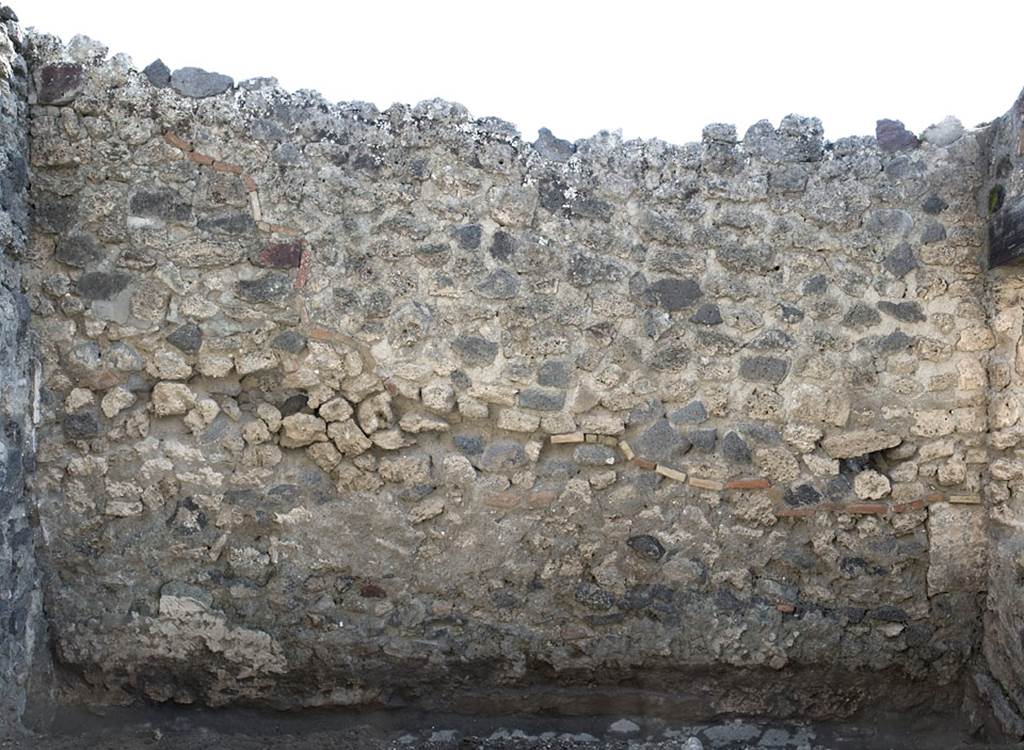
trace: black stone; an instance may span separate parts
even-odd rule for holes
[[[83,89],[85,84],[84,69],[80,63],[60,62],[44,65],[36,72],[37,98],[38,103],[42,105],[65,105],[71,103]]]
[[[672,412],[669,417],[672,424],[700,424],[704,422],[709,418],[704,403],[698,400],[694,400],[685,406]]]
[[[890,273],[897,278],[901,278],[917,267],[918,263],[915,255],[910,245],[904,242],[900,244],[886,256],[882,263],[884,268]]]
[[[470,224],[457,227],[453,231],[456,241],[461,249],[470,250],[479,248],[482,237],[482,227],[478,224]]]
[[[926,198],[921,205],[922,210],[929,215],[936,215],[940,213],[948,207],[948,203],[935,193]]]
[[[77,202],[72,198],[47,194],[33,195],[33,207],[31,217],[36,226],[45,231],[53,233],[62,233],[69,229],[74,223],[77,215]]]
[[[94,272],[86,272],[79,277],[76,288],[78,295],[84,298],[92,300],[105,300],[115,296],[126,288],[132,280],[132,276],[120,273]]]
[[[295,354],[300,353],[306,346],[307,341],[305,337],[298,333],[292,330],[284,330],[275,335],[270,342],[270,347],[280,350]]]
[[[512,441],[497,441],[487,446],[480,459],[480,467],[485,470],[496,472],[507,472],[524,466],[527,462],[528,458],[522,445]]]
[[[915,149],[919,144],[918,138],[904,127],[903,123],[897,120],[881,119],[876,122],[876,139],[878,147],[881,151],[891,153],[898,151]]]
[[[714,451],[717,440],[717,429],[713,427],[706,428],[694,429],[687,432],[686,436],[695,450],[706,453],[710,453]]]
[[[603,589],[598,585],[594,583],[585,581],[580,583],[576,588],[574,596],[577,601],[590,609],[605,610],[611,609],[614,605],[615,599],[611,593]]]
[[[827,289],[828,284],[825,276],[821,274],[817,274],[806,279],[803,284],[802,289],[803,294],[808,295],[818,295],[824,293]]]
[[[567,388],[570,381],[570,368],[567,362],[561,361],[546,361],[538,370],[537,379],[538,385],[559,388]]]
[[[996,210],[989,220],[989,266],[994,268],[999,266],[1017,262],[1024,256],[1024,197]]]
[[[242,299],[254,303],[262,303],[280,300],[288,296],[292,290],[291,280],[286,274],[271,272],[255,279],[239,281],[236,286],[237,295]]]
[[[784,303],[780,303],[780,313],[782,321],[789,323],[796,323],[801,321],[805,316],[804,312],[800,309],[796,307],[788,305]]]
[[[158,58],[143,69],[143,73],[150,83],[152,85],[157,88],[165,88],[170,85],[171,71],[162,60]]]
[[[199,326],[194,323],[189,322],[181,325],[167,337],[168,343],[185,352],[192,353],[199,351],[203,340],[203,334]]]
[[[554,136],[548,128],[540,128],[538,132],[538,138],[533,144],[534,149],[542,156],[553,161],[563,162],[569,159],[575,151],[574,145],[566,140],[560,139]]]
[[[808,484],[803,484],[791,489],[787,488],[783,497],[783,502],[788,505],[794,507],[813,505],[819,503],[822,499],[822,494],[812,486]]]
[[[520,391],[517,397],[517,404],[523,408],[541,411],[560,411],[565,404],[565,391],[547,390],[539,388],[531,388]]]
[[[243,212],[235,212],[214,217],[199,219],[198,228],[209,233],[227,235],[240,235],[256,230],[255,221],[249,213]]]
[[[940,242],[946,239],[947,233],[944,225],[936,221],[931,221],[926,225],[921,238],[922,243],[926,245]]]
[[[694,313],[689,319],[690,322],[705,325],[719,325],[724,321],[717,305],[710,303],[705,303],[700,305]]]
[[[225,75],[209,72],[199,68],[191,67],[186,67],[174,71],[171,77],[170,84],[179,94],[192,98],[204,98],[220,94],[231,88],[234,84],[233,79]]]
[[[518,276],[503,269],[497,269],[489,274],[476,288],[477,293],[488,299],[511,299],[517,295],[521,284]]]
[[[788,350],[793,348],[796,342],[790,335],[778,329],[769,329],[764,331],[748,344],[748,348],[761,351],[772,350]]]
[[[681,369],[686,366],[690,359],[691,354],[690,350],[683,346],[667,346],[657,349],[653,357],[650,361],[651,368],[660,371],[677,369]]]
[[[867,616],[873,619],[888,622],[904,622],[910,619],[909,614],[901,608],[889,605],[885,605],[874,609],[869,612]]]
[[[662,418],[656,421],[639,435],[631,445],[638,456],[652,461],[665,463],[673,461],[687,452],[691,446],[690,442],[682,435],[673,428],[667,419]]]
[[[616,282],[625,278],[628,271],[625,266],[610,258],[582,253],[575,253],[570,257],[567,268],[567,276],[570,284],[577,287],[586,287],[595,283],[610,282]]]
[[[775,384],[781,383],[788,375],[789,361],[785,359],[769,356],[754,356],[740,359],[739,377],[752,382],[763,382]]]
[[[749,447],[746,442],[739,434],[734,431],[727,432],[720,442],[721,452],[728,460],[739,463],[751,463],[752,459],[752,454]]]
[[[288,397],[278,408],[283,418],[300,412],[307,407],[308,397],[302,394],[296,394]]]
[[[914,346],[914,339],[898,329],[892,333],[879,339],[876,346],[880,352],[889,354],[909,349]]]
[[[141,190],[132,196],[129,202],[129,212],[131,216],[147,218],[155,218],[165,221],[190,222],[192,218],[192,211],[191,206],[184,202],[180,195],[170,189]]]
[[[568,213],[567,202],[565,194],[567,186],[564,182],[557,178],[547,178],[539,181],[538,186],[539,200],[541,207],[553,213]]]
[[[775,253],[767,244],[749,245],[732,244],[723,246],[716,250],[716,255],[719,263],[728,269],[740,273],[758,273],[765,274],[778,270]]]
[[[489,252],[492,257],[501,262],[506,262],[511,259],[515,251],[515,241],[513,237],[506,232],[498,230],[494,233]]]
[[[848,328],[855,328],[860,329],[872,327],[881,323],[881,316],[876,309],[862,302],[856,302],[851,306],[842,320],[841,325]]]
[[[608,466],[612,465],[616,462],[617,452],[610,447],[598,444],[581,444],[576,447],[574,451],[573,457],[576,462],[585,466]]]
[[[93,411],[82,411],[77,413],[65,415],[62,424],[65,437],[70,440],[87,440],[99,436],[101,432],[101,425],[98,414]]]
[[[470,456],[477,456],[483,453],[485,445],[485,441],[483,437],[476,435],[461,434],[453,436],[453,443],[458,450],[465,455]]]
[[[61,238],[55,252],[55,259],[67,265],[78,268],[86,268],[96,264],[104,258],[105,253],[94,237],[85,233],[75,232]]]
[[[453,348],[467,364],[481,366],[489,364],[493,362],[498,352],[498,344],[482,337],[464,333],[453,340]]]
[[[648,293],[653,303],[670,312],[678,311],[693,305],[701,295],[700,285],[694,279],[680,279],[670,278],[658,280],[648,287]]]
[[[658,561],[665,553],[665,549],[659,540],[655,536],[644,534],[629,537],[626,542],[636,555],[642,559],[650,561]]]
[[[922,312],[920,304],[916,302],[904,302],[896,303],[885,301],[881,301],[877,303],[878,309],[887,314],[900,320],[908,322],[922,322],[926,320],[926,316]]]

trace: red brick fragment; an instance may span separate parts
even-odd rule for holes
[[[656,462],[650,461],[646,459],[639,457],[635,457],[632,461],[633,464],[639,468],[647,470],[655,470],[657,466]]]
[[[360,589],[360,595],[364,598],[386,598],[387,594],[384,589],[374,584],[364,584]]]
[[[297,268],[301,265],[305,243],[301,241],[292,241],[290,242],[273,242],[268,244],[258,255],[256,259],[256,265],[268,268]]]
[[[805,517],[814,515],[819,510],[815,508],[781,508],[773,511],[774,515],[778,517]]]
[[[247,192],[255,192],[257,189],[257,184],[251,176],[246,174],[242,176],[243,184]]]
[[[191,152],[193,149],[192,145],[172,132],[169,131],[164,134],[164,139],[168,144],[185,152]]]
[[[725,483],[725,489],[747,490],[754,489],[767,489],[771,486],[769,481],[764,478],[753,478],[747,479],[730,480]]]
[[[793,613],[795,610],[795,606],[791,604],[785,603],[780,603],[775,606],[778,612],[786,614]]]
[[[214,164],[215,160],[209,156],[195,151],[193,151],[188,154],[189,159],[201,165],[208,166]]]
[[[242,167],[238,165],[226,162],[216,161],[213,165],[214,170],[218,172],[237,175],[242,174]]]
[[[839,512],[854,514],[875,514],[879,515],[884,514],[890,509],[886,504],[874,503],[851,503],[835,508]]]

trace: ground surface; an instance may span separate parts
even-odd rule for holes
[[[163,750],[181,748],[191,750],[254,750],[273,747],[294,750],[338,750],[344,748],[404,750],[408,748],[522,750],[583,748],[653,750],[738,750],[742,748],[771,748],[775,750],[886,750],[1017,747],[1023,746],[986,744],[970,739],[960,726],[940,717],[873,717],[870,721],[852,724],[771,723],[733,719],[712,724],[693,725],[642,717],[551,718],[517,717],[474,718],[407,713],[270,715],[245,712],[109,712],[99,715],[67,714],[59,717],[55,730],[45,738],[0,741],[0,748],[44,750]]]

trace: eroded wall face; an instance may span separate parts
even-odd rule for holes
[[[27,69],[21,54],[21,33],[8,8],[0,9],[0,739],[20,724],[32,673],[35,652],[42,633],[42,603],[25,489],[25,476],[33,461],[33,362],[28,329],[29,307],[21,291],[21,276],[15,260],[25,249],[28,227]]]
[[[1024,464],[1021,460],[1021,406],[1024,400],[1024,290],[1019,262],[992,271],[990,304],[996,344],[992,357],[990,389],[991,462],[986,484],[989,513],[990,563],[983,649],[992,678],[980,673],[974,679],[981,693],[992,706],[1002,729],[1012,736],[1024,737],[1024,639],[1024,598],[1020,595],[1024,572],[1024,537],[1021,533],[1024,508],[1020,499],[1024,490]],[[990,216],[990,226],[995,228],[993,247],[1007,247],[1000,240],[1008,229],[1019,231],[1024,183],[1021,168],[1024,145],[1021,124],[1024,102],[1021,98],[1009,113],[992,124],[982,195]]]
[[[709,126],[702,143],[678,146],[600,136],[573,146],[547,136],[531,147],[499,120],[473,121],[459,107],[437,102],[382,112],[363,105],[335,106],[256,81],[203,99],[188,98],[83,44],[67,52],[38,36],[33,41],[39,84],[31,119],[34,225],[24,271],[44,363],[44,416],[36,481],[51,581],[47,594],[56,654],[96,694],[219,704],[239,700],[301,705],[447,700],[454,694],[547,685],[670,688],[702,710],[836,715],[880,699],[892,707],[952,699],[964,665],[978,650],[986,562],[980,494],[985,460],[987,358],[994,341],[984,309],[983,224],[975,203],[979,136],[955,130],[924,144],[896,128],[885,137],[824,142],[817,119],[755,124],[740,143],[729,126]]]

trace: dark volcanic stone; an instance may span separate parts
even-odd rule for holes
[[[911,271],[915,269],[918,265],[916,257],[910,245],[906,243],[902,243],[887,255],[883,261],[883,265],[894,277],[901,278]]]
[[[476,435],[470,435],[462,434],[453,437],[453,443],[458,450],[465,455],[472,456],[477,456],[483,453],[485,445],[485,441],[483,437]]]
[[[730,431],[724,435],[720,443],[722,454],[729,460],[739,463],[750,463],[752,460],[752,455],[749,447],[746,442],[739,434],[734,431]]]
[[[900,320],[908,322],[924,322],[926,318],[922,311],[919,303],[915,302],[904,302],[896,303],[885,301],[881,301],[877,303],[878,309],[887,314]]]
[[[590,608],[600,610],[607,610],[612,608],[615,600],[612,594],[593,582],[586,581],[580,583],[577,587],[574,594],[576,601]]]
[[[189,322],[180,326],[173,332],[167,336],[168,343],[185,352],[192,353],[199,351],[203,340],[203,334],[199,326],[194,323]]]
[[[269,268],[297,268],[301,265],[304,248],[304,243],[300,240],[290,242],[277,242],[268,244],[258,255],[255,261],[256,265]]]
[[[223,93],[232,87],[234,83],[233,79],[228,76],[193,67],[186,67],[174,71],[170,80],[171,87],[181,95],[193,98],[205,98]]]
[[[92,300],[106,300],[116,295],[125,289],[133,279],[131,275],[119,273],[95,272],[89,272],[81,275],[77,284],[77,293],[82,297]]]
[[[477,293],[488,299],[510,299],[516,296],[520,287],[520,281],[517,275],[503,269],[497,269],[489,274],[476,288]]]
[[[936,215],[940,213],[948,207],[948,203],[936,194],[932,194],[922,202],[921,207],[924,212],[931,215]]]
[[[821,501],[822,495],[812,486],[807,484],[803,484],[791,489],[787,489],[784,495],[783,500],[786,504],[794,507],[812,505],[816,504]]]
[[[538,388],[530,388],[519,392],[517,399],[518,405],[523,408],[541,411],[560,411],[565,402],[565,391],[549,390]]]
[[[455,228],[454,233],[455,238],[460,248],[468,250],[480,248],[482,236],[482,227],[478,224],[471,224],[460,226]]]
[[[487,446],[480,459],[480,467],[485,470],[496,472],[506,472],[519,468],[527,463],[528,458],[522,445],[512,441],[497,441]]]
[[[292,284],[290,279],[287,275],[277,272],[270,272],[256,279],[239,281],[236,286],[237,295],[248,302],[257,303],[270,302],[280,300],[289,295],[292,290]]]
[[[162,60],[158,58],[147,66],[142,72],[152,85],[157,88],[165,88],[170,85],[171,71]]]
[[[198,223],[199,229],[211,233],[227,235],[238,235],[247,233],[256,229],[255,221],[249,213],[243,212],[237,212],[219,216],[200,219]]]
[[[871,327],[877,325],[881,322],[881,316],[877,310],[862,302],[856,302],[851,306],[842,320],[841,325],[845,327],[858,329]]]
[[[583,253],[575,253],[570,257],[567,269],[567,275],[569,283],[577,287],[586,287],[595,283],[608,282],[616,282],[626,277],[627,268],[613,259],[605,257]]]
[[[691,445],[689,441],[673,428],[667,420],[663,418],[656,421],[637,437],[632,446],[637,456],[657,462],[671,462],[688,451]]]
[[[708,416],[705,406],[700,400],[694,400],[685,406],[672,412],[669,416],[670,421],[674,424],[700,424],[707,420]]]
[[[453,348],[467,364],[480,366],[489,364],[493,362],[498,352],[498,344],[482,337],[469,334],[465,334],[457,337],[453,342]]]
[[[889,354],[909,349],[914,345],[914,339],[898,329],[890,334],[881,338],[877,342],[877,348],[880,352]]]
[[[560,139],[554,136],[548,128],[540,128],[538,132],[538,138],[533,144],[534,149],[542,156],[553,161],[563,162],[569,159],[575,151],[574,145],[566,140]]]
[[[78,268],[84,268],[97,263],[103,258],[104,252],[93,236],[84,233],[76,232],[61,238],[55,252],[55,259],[67,265]]]
[[[931,221],[925,227],[922,233],[921,240],[924,245],[932,244],[945,240],[947,236],[945,226],[936,221]]]
[[[714,451],[717,440],[717,429],[713,427],[707,428],[694,429],[687,432],[687,438],[691,443],[694,449],[701,452],[710,453]]]
[[[757,382],[763,382],[775,384],[781,383],[787,376],[789,365],[789,360],[770,356],[754,356],[741,359],[739,371],[740,377],[748,381]]]
[[[567,362],[555,360],[543,363],[538,370],[537,381],[539,385],[560,388],[564,388],[568,387],[570,379],[570,368]]]
[[[803,284],[802,289],[803,294],[808,295],[816,295],[824,293],[827,289],[828,284],[825,276],[821,274],[817,274],[806,279]]]
[[[780,303],[780,312],[782,320],[788,323],[796,323],[802,321],[805,315],[803,311],[799,308],[782,303]]]
[[[598,444],[581,444],[576,447],[573,456],[575,461],[580,464],[586,466],[608,466],[612,465],[616,462],[617,452],[610,447]]]
[[[306,406],[308,402],[308,397],[302,394],[296,394],[287,398],[281,405],[279,410],[283,418],[301,412]]]
[[[644,534],[629,537],[626,542],[636,555],[642,559],[650,561],[657,561],[665,554],[665,550],[663,546],[657,538],[651,535]]]
[[[698,283],[691,279],[682,279],[668,278],[654,282],[648,289],[648,293],[655,304],[671,312],[684,309],[692,305],[702,294]]]
[[[501,262],[506,262],[510,260],[515,250],[515,241],[513,237],[506,232],[498,230],[494,233],[490,249],[490,253],[492,257]]]
[[[97,413],[93,411],[82,411],[77,413],[65,415],[62,426],[66,438],[70,440],[87,440],[98,436],[101,431],[100,421]]]
[[[61,62],[44,65],[36,71],[37,99],[38,103],[44,105],[65,105],[71,103],[83,89],[85,82],[83,65],[76,63]]]
[[[189,222],[192,218],[192,209],[175,191],[168,189],[138,191],[132,196],[129,203],[129,213],[133,216],[148,218],[155,218],[166,221]]]
[[[297,354],[306,348],[306,337],[301,334],[291,330],[286,331],[282,331],[270,340],[270,345],[276,349],[293,354]]]
[[[897,120],[881,119],[876,122],[876,140],[880,150],[891,153],[898,151],[915,149],[919,144],[918,138],[904,127],[903,123]]]
[[[719,325],[724,321],[717,305],[710,303],[705,303],[700,305],[693,315],[689,318],[690,322],[706,325]]]

